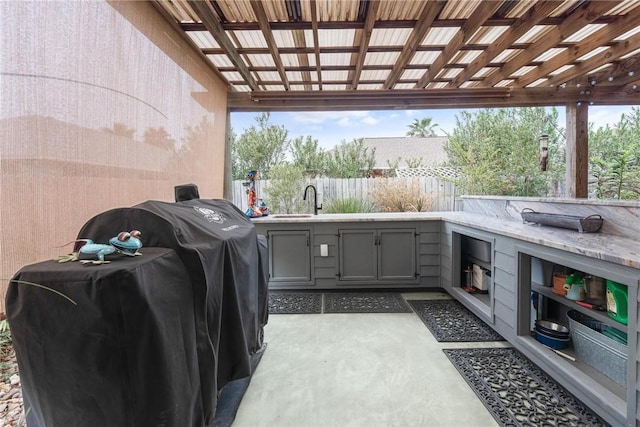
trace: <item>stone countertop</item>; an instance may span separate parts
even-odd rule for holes
[[[572,230],[524,223],[520,221],[500,219],[479,214],[463,212],[429,212],[425,213],[411,212],[397,213],[326,214],[314,215],[274,215],[253,219],[253,223],[272,224],[345,222],[416,221],[435,221],[440,220],[541,245],[614,263],[640,269],[640,244],[637,240],[604,233],[581,233]]]
[[[446,212],[441,214],[445,221],[533,243],[618,264],[640,269],[640,244],[637,240],[604,233],[582,233],[572,230],[528,223],[520,221],[492,218],[484,215],[460,212]]]

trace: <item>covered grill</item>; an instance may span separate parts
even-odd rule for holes
[[[55,333],[35,337],[44,323],[50,306],[54,294],[12,282],[7,297],[7,311],[14,335],[26,403],[30,408],[30,425],[115,425],[140,426],[152,419],[171,425],[189,426],[212,425],[218,394],[228,382],[251,375],[251,356],[263,346],[263,327],[267,322],[267,306],[266,243],[243,213],[228,201],[192,199],[174,203],[148,201],[130,208],[113,209],[98,215],[86,222],[77,237],[104,243],[123,230],[141,230],[144,244],[142,257],[110,256],[113,262],[104,266],[61,265],[53,261],[37,264],[36,273],[27,265],[13,279],[41,283],[83,301],[83,305],[56,311],[59,324],[75,330],[70,334],[79,338],[76,343],[65,342],[64,348],[49,340],[60,336]],[[66,366],[64,359],[74,352],[82,352],[88,377],[97,380],[91,390],[84,390],[84,395],[74,396],[70,389],[82,394],[84,389],[70,386],[75,379],[53,369],[57,358]],[[49,347],[48,361],[30,356],[33,339]],[[50,403],[62,394],[69,403],[68,408],[84,415],[62,414],[64,408],[52,408]],[[90,365],[92,360],[104,360],[105,352],[109,352],[113,369]],[[72,407],[74,398],[86,405],[86,393],[93,394],[93,408]],[[160,259],[173,257],[174,268],[167,269],[167,262],[151,262],[147,252]],[[130,414],[114,424],[108,414],[114,410]],[[79,274],[86,282],[79,288],[65,283],[65,275],[77,283]],[[94,331],[117,330],[113,334],[95,341]],[[166,298],[158,305],[155,300],[169,290],[180,298]],[[85,310],[95,313],[90,323],[80,321]],[[122,377],[118,380],[102,381],[105,373]],[[115,393],[124,397],[115,402],[109,397]],[[184,396],[168,392],[173,389],[183,390]],[[137,333],[141,334],[138,340],[130,339]],[[140,292],[133,292],[130,287],[141,288]],[[148,377],[155,368],[157,375]]]

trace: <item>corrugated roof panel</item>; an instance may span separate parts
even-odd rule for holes
[[[459,86],[462,88],[470,88],[480,86],[480,82],[476,81],[465,81]]]
[[[402,46],[407,43],[408,38],[412,31],[412,28],[398,28],[394,29],[390,28],[374,28],[372,31],[371,38],[369,44],[371,46]]]
[[[234,67],[234,65],[231,61],[228,56],[224,55],[206,55],[213,64],[217,67]]]
[[[425,69],[405,69],[401,75],[401,79],[404,80],[412,79],[413,80],[419,80],[424,74],[427,70]]]
[[[499,82],[494,86],[497,87],[509,87],[513,85],[514,80],[510,79],[506,79]]]
[[[250,86],[246,85],[234,85],[233,87],[236,91],[241,92],[251,92],[251,90]]]
[[[448,1],[439,16],[439,19],[457,19],[466,18],[470,17],[475,10],[481,2],[481,0],[467,0],[463,1]]]
[[[505,63],[509,61],[523,51],[519,49],[505,49],[505,50],[496,56],[492,61],[492,62],[497,63]]]
[[[533,82],[526,86],[527,87],[534,87],[543,86],[547,84],[548,80],[547,78],[542,78]]]
[[[489,44],[493,43],[506,31],[511,27],[505,26],[484,26],[479,28],[473,36],[469,40],[469,44]]]
[[[339,66],[341,65],[346,66],[350,64],[350,55],[346,54],[332,53],[321,53],[320,56],[321,66]]]
[[[602,52],[606,51],[609,47],[599,47],[594,49],[582,56],[577,59],[577,61],[584,61],[597,55]]]
[[[468,65],[480,56],[484,52],[480,50],[472,50],[468,51],[461,51],[456,54],[450,63],[459,64],[463,64]]]
[[[254,48],[264,48],[268,47],[266,41],[262,32],[258,30],[250,30],[244,31],[235,31],[233,32],[241,45],[236,47]]]
[[[519,38],[515,43],[517,44],[522,43],[533,43],[540,39],[543,35],[554,28],[554,26],[548,25],[536,25]]]
[[[425,37],[422,42],[423,47],[425,45],[446,46],[453,38],[460,29],[459,27],[432,27],[427,33]]]
[[[394,89],[413,89],[415,88],[415,84],[411,83],[398,83],[394,85]]]
[[[574,67],[573,65],[565,65],[549,73],[550,76],[554,76],[563,73],[568,70]]]
[[[609,68],[612,64],[610,63],[606,63],[594,69],[590,70],[588,74],[594,74]]]
[[[483,67],[483,68],[476,72],[472,77],[473,78],[482,78],[486,77],[492,73],[493,72],[497,70],[497,68],[493,67]]]
[[[273,86],[268,86],[268,90],[273,91],[285,91],[285,89],[284,85],[271,85]]]
[[[264,67],[266,66],[275,67],[275,62],[274,64],[273,57],[269,54],[248,54],[246,56],[253,66],[257,66]]]
[[[264,81],[280,81],[282,80],[278,72],[264,72],[263,71],[255,73],[259,76],[259,80]]]
[[[307,57],[308,57],[309,65],[315,67],[316,65],[316,58],[315,54],[308,54]]]
[[[347,80],[348,78],[348,71],[332,71],[334,70],[329,71],[323,70],[322,73],[322,78],[323,80],[336,81]]]
[[[304,34],[306,47],[310,47],[308,48],[314,47],[314,42],[313,31],[311,30],[304,30]]]
[[[638,1],[636,0],[627,0],[625,1],[624,1],[618,5],[613,7],[608,13],[608,14],[613,15],[623,15],[627,13],[637,7],[638,7]]]
[[[285,1],[263,1],[262,4],[265,10],[266,15],[269,22],[281,22],[288,21],[288,15]]]
[[[571,43],[575,43],[580,42],[584,40],[600,29],[606,26],[608,24],[587,24],[582,28],[571,35],[564,40],[564,42]]]
[[[284,30],[273,30],[272,33],[277,46],[287,48],[291,48],[295,47],[295,44],[292,31]]]
[[[453,69],[443,69],[436,78],[452,79],[456,77],[458,75],[463,71],[461,68],[457,68]]]
[[[287,79],[290,81],[303,81],[302,73],[300,72],[286,72]]]
[[[534,62],[544,62],[567,50],[567,48],[551,48],[536,58],[535,57]]]
[[[242,81],[245,79],[243,79],[241,74],[237,72],[222,72],[223,77],[229,81]]]
[[[388,77],[389,71],[383,70],[362,70],[360,79],[363,80],[384,80]]]
[[[429,65],[433,64],[440,54],[440,52],[428,51],[419,51],[415,53],[410,62],[410,64],[415,65]]]
[[[316,0],[317,10],[317,16],[319,21],[355,21],[357,17],[359,5],[359,1],[350,1],[344,2],[332,0]]]
[[[565,0],[565,2],[563,3],[550,14],[550,16],[554,16],[555,17],[560,16],[569,9],[575,6],[575,5],[577,1],[575,0]]]
[[[201,49],[206,48],[219,48],[220,46],[213,37],[208,31],[190,31],[186,33],[191,40]]]
[[[524,75],[537,68],[536,66],[523,66],[517,70],[512,73],[511,73],[510,77],[516,77],[514,78],[520,77]]]
[[[383,88],[383,84],[382,83],[380,84],[359,84],[357,87],[358,90],[378,90]]]
[[[257,19],[249,1],[225,0],[217,0],[217,2],[224,15],[229,22],[257,22]]]
[[[640,31],[640,26],[637,27],[615,38],[614,41],[622,41],[627,39],[639,33]]]
[[[179,22],[184,23],[197,22],[201,22],[197,15],[190,6],[187,2],[181,1],[169,1],[163,0],[159,2],[159,3],[165,10]]]
[[[448,84],[447,82],[431,82],[433,83],[429,83],[427,86],[428,89],[440,89],[445,88],[449,85]]]
[[[319,29],[318,34],[319,46],[322,47],[350,46],[352,46],[354,38],[355,30],[353,29],[342,29],[338,30],[330,29]],[[309,44],[309,40],[307,40],[307,44]]]
[[[416,19],[421,13],[424,7],[432,6],[428,2],[414,1],[381,1],[378,12],[378,16],[380,20],[407,20]]]
[[[368,52],[365,57],[364,65],[394,65],[401,52]]]
[[[626,59],[636,55],[640,53],[640,49],[638,49],[624,55],[619,58],[622,59]]]
[[[507,18],[519,18],[531,8],[534,4],[538,2],[538,0],[518,0],[520,1],[513,2],[513,6],[511,10],[504,16]]]
[[[281,54],[280,57],[282,62],[285,67],[297,67],[301,65],[299,62],[298,55],[294,54]]]

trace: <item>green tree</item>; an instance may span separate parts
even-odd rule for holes
[[[364,141],[362,137],[358,139],[354,139],[350,142],[342,141],[340,145],[335,148],[334,151],[330,152],[327,158],[327,175],[332,178],[353,178],[369,176],[375,164],[375,149],[370,149],[364,146]]]
[[[301,136],[292,141],[290,150],[293,165],[298,166],[303,170],[306,177],[314,178],[323,175],[326,169],[326,154],[323,149],[319,147],[318,140],[308,136],[305,137]]]
[[[542,196],[549,195],[553,180],[563,176],[564,172],[559,155],[562,147],[556,124],[558,114],[554,108],[549,113],[543,108],[517,108],[513,109],[485,109],[472,113],[462,110],[460,118],[456,115],[456,126],[445,148],[448,154],[450,165],[460,168],[461,174],[456,183],[468,194],[506,195],[517,196]],[[549,135],[549,164],[547,173],[540,170],[539,155],[539,136],[544,133]]]
[[[616,125],[612,128],[608,126],[595,130],[590,125],[589,134],[589,165],[590,173],[595,180],[592,189],[595,197],[602,199],[617,199],[640,200],[640,108],[633,107],[630,114],[624,114]]]
[[[302,168],[298,166],[289,164],[281,164],[273,167],[271,170],[269,186],[264,190],[267,196],[265,201],[269,207],[272,213],[286,213],[290,214],[299,212],[303,207],[304,172]]]
[[[274,125],[269,123],[270,113],[264,113],[255,118],[257,125],[246,130],[236,139],[235,137],[232,143],[232,156],[233,160],[232,171],[234,179],[242,179],[248,170],[258,170],[262,179],[268,179],[270,171],[274,166],[283,162],[290,143],[288,136],[288,130],[283,126]]]
[[[409,126],[409,130],[405,136],[414,137],[431,137],[436,136],[435,128],[439,127],[437,124],[432,122],[432,118],[428,117],[420,119],[414,119]]]

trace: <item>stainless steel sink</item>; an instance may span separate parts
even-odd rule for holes
[[[308,214],[275,214],[277,215],[272,215],[273,218],[309,218],[313,216],[314,215]]]

